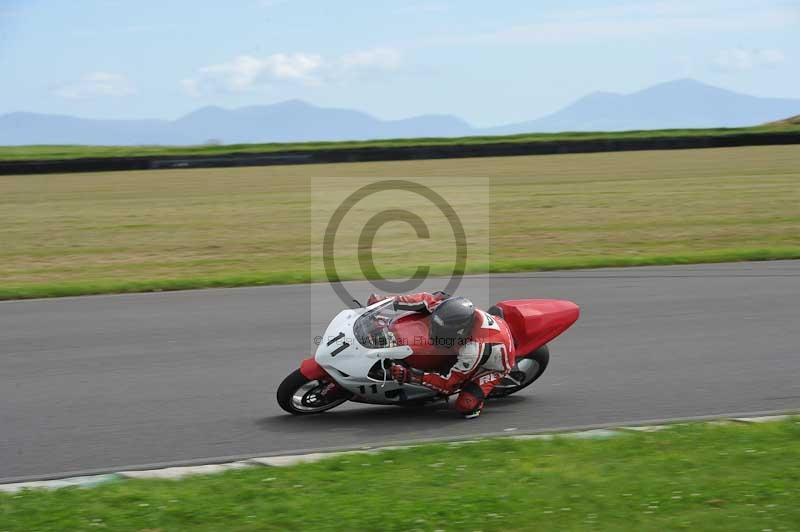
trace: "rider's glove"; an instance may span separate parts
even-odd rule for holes
[[[400,364],[396,364],[391,367],[390,372],[393,379],[400,383],[416,383],[420,382],[421,378],[420,372],[414,371]]]
[[[403,366],[398,364],[394,364],[390,369],[391,375],[393,379],[400,383],[408,382],[408,377],[410,376],[410,372]]]
[[[382,300],[386,299],[386,296],[383,296],[376,293],[372,293],[369,297],[367,301],[367,306],[370,306]]]

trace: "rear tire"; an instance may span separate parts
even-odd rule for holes
[[[328,398],[318,393],[329,383],[318,380],[311,380],[305,377],[299,369],[285,378],[277,390],[277,400],[282,409],[294,415],[309,415],[324,412],[342,404],[350,398],[349,394],[342,392],[336,397]]]
[[[517,362],[509,375],[520,384],[515,384],[511,379],[505,379],[492,390],[487,398],[493,398],[504,397],[516,393],[529,386],[539,378],[546,369],[549,363],[549,349],[546,344],[533,352],[521,357],[517,357]],[[529,366],[530,374],[520,370],[521,364],[529,364],[532,362],[537,366]]]

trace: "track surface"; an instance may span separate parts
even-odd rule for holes
[[[571,298],[583,307],[582,320],[552,345],[552,363],[540,382],[517,396],[490,403],[482,417],[463,422],[444,406],[421,409],[350,405],[319,416],[299,418],[284,415],[273,398],[276,387],[311,348],[312,331],[322,334],[324,316],[331,316],[341,307],[323,284],[92,297],[0,303],[0,478],[52,475],[72,471],[256,453],[271,454],[306,449],[497,432],[514,427],[520,430],[712,414],[800,408],[800,261],[597,270],[492,276],[489,295],[485,277],[465,278],[460,293],[474,296],[478,304],[519,297]],[[349,283],[352,293],[365,297],[370,287],[364,283]]]

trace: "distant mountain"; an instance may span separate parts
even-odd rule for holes
[[[179,119],[172,124],[174,129],[183,133],[193,132],[203,137],[199,142],[212,138],[222,139],[226,143],[235,143],[269,141],[283,142],[294,141],[372,139],[429,136],[457,136],[471,133],[471,127],[465,122],[455,117],[444,115],[425,115],[402,120],[384,121],[365,113],[353,110],[317,107],[299,100],[291,100],[271,105],[243,107],[229,111],[218,107],[208,107],[198,110]]]
[[[157,144],[184,144],[191,141],[187,138],[183,138],[169,130],[169,122],[161,120],[96,120],[79,118],[63,115],[55,115],[21,112],[0,115],[0,145],[41,144],[95,144],[118,145]]]
[[[773,126],[795,126],[800,125],[800,115],[796,115],[780,120],[770,122],[764,125]]]
[[[93,120],[68,116],[19,112],[0,115],[0,145],[45,144],[78,144],[123,145],[161,144],[170,145],[201,144],[212,140],[226,144],[262,142],[322,141],[422,137],[438,137],[568,131],[606,131],[640,129],[723,127],[757,125],[800,113],[800,99],[761,98],[736,93],[687,79],[663,83],[628,95],[605,92],[592,93],[557,112],[535,120],[482,129],[474,128],[459,118],[448,115],[425,115],[399,120],[382,120],[360,111],[318,107],[299,100],[291,100],[269,105],[226,109],[212,106],[199,109],[176,120]]]
[[[559,111],[538,119],[488,129],[489,134],[511,134],[529,132],[587,131],[609,131],[684,128],[731,127],[757,125],[800,112],[800,99],[763,98],[745,95],[708,85],[688,78],[659,84],[635,93],[625,95],[607,92],[598,92],[587,95]]]
[[[199,109],[174,121],[154,120],[93,120],[66,116],[31,113],[13,113],[0,116],[0,145],[53,144],[137,145],[146,144],[200,144],[213,140],[228,144],[236,143],[305,141],[324,141],[410,137],[439,137],[468,135],[474,131],[465,121],[449,115],[425,115],[399,120],[381,120],[365,113],[353,110],[317,107],[299,100],[291,100],[271,105],[242,107],[230,110],[212,106]]]

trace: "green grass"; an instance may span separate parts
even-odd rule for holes
[[[321,149],[342,149],[368,147],[435,146],[557,141],[601,139],[652,138],[698,136],[722,136],[745,133],[757,135],[778,132],[800,132],[800,127],[793,124],[771,124],[762,126],[735,128],[640,130],[617,132],[587,132],[531,133],[503,136],[478,136],[447,138],[410,138],[352,141],[210,145],[180,146],[113,146],[56,145],[0,146],[0,161],[23,160],[65,159],[97,157],[160,156],[167,155],[214,155],[238,153],[263,153],[283,151],[311,151]]]
[[[0,299],[303,282],[325,279],[319,262],[321,234],[333,208],[353,189],[382,179],[405,178],[422,182],[445,196],[464,223],[469,245],[468,273],[597,267],[800,258],[800,146],[766,146],[717,149],[660,151],[248,168],[144,171],[51,175],[0,176]],[[420,240],[406,223],[387,224],[377,234],[374,259],[381,275],[403,277],[414,271],[417,264],[429,264],[433,273],[445,275],[452,269],[454,247],[448,221],[418,197],[382,193],[355,208],[337,237],[336,260],[341,279],[360,279],[358,236],[368,215],[392,205],[421,213],[431,231],[430,239]]]
[[[222,275],[214,277],[195,277],[180,279],[162,279],[129,281],[37,283],[30,285],[0,287],[0,300],[9,300],[109,294],[137,293],[217,288],[291,284],[328,281],[322,272],[311,273],[303,272],[261,272],[237,275]],[[800,248],[780,249],[742,249],[692,253],[677,255],[625,257],[575,257],[556,259],[540,259],[507,261],[499,260],[489,265],[485,264],[467,268],[466,274],[527,272],[612,267],[654,266],[800,259]],[[363,275],[354,271],[340,272],[339,279],[344,281],[363,279]],[[436,268],[432,270],[433,275],[446,276],[450,269]],[[409,269],[396,269],[397,278],[408,276]],[[391,276],[392,270],[381,270],[383,276]]]
[[[616,530],[649,531],[678,530],[727,531],[797,530],[800,519],[800,421],[790,421],[757,425],[727,425],[691,424],[653,433],[632,433],[605,440],[556,439],[551,441],[498,439],[469,444],[442,444],[371,454],[353,454],[289,468],[253,468],[174,481],[152,480],[124,480],[90,489],[71,488],[54,491],[29,491],[0,497],[0,530],[196,530],[200,531],[301,530],[393,531],[408,530]]]

